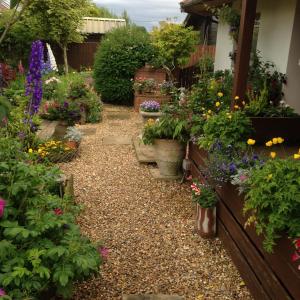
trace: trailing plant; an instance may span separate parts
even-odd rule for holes
[[[244,208],[244,212],[248,215],[247,225],[253,223],[259,235],[263,235],[264,239],[263,245],[267,252],[272,252],[278,238],[280,238],[283,232],[287,232],[289,237],[296,238],[300,237],[300,199],[300,161],[290,158],[285,159],[269,159],[262,167],[253,169],[247,182],[249,187],[245,197],[246,200]]]
[[[239,110],[234,112],[224,111],[209,118],[206,122],[203,128],[204,132],[203,137],[199,139],[199,146],[200,146],[207,150],[217,142],[219,142],[225,147],[231,146],[237,149],[245,149],[246,145],[245,140],[247,140],[251,134],[252,131],[250,119],[241,111]]]
[[[215,207],[218,201],[218,199],[215,192],[211,186],[210,185],[202,184],[197,181],[194,181],[192,185],[191,185],[193,201],[197,203],[203,208],[211,208]]]

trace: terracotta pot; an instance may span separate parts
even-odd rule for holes
[[[197,210],[196,219],[196,230],[202,238],[214,238],[216,235],[216,207],[210,208],[205,208],[201,207],[197,202],[196,206]]]
[[[140,115],[142,116],[143,122],[144,124],[148,122],[149,118],[150,119],[156,120],[162,116],[162,113],[160,112],[148,112],[140,111]]]
[[[66,141],[65,144],[67,147],[74,149],[78,148],[78,143],[75,141]]]
[[[182,163],[185,153],[185,146],[176,140],[160,139],[156,139],[154,143],[155,149],[155,155],[157,164],[159,168],[160,174],[164,176],[175,176],[179,175],[181,169]]]

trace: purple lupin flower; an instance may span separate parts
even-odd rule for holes
[[[41,41],[38,40],[32,43],[31,54],[30,58],[29,71],[26,78],[26,96],[31,96],[29,107],[29,111],[30,115],[37,113],[42,99],[43,94],[42,87],[43,83],[42,82],[42,71],[44,63],[43,54],[44,56],[44,47]]]

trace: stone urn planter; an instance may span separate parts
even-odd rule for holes
[[[203,238],[209,239],[210,238],[214,238],[216,235],[216,207],[210,208],[205,208],[201,207],[201,205],[197,203],[196,206],[196,232]]]
[[[62,120],[61,119],[55,129],[54,136],[55,138],[59,139],[63,139],[67,131],[68,125],[69,127],[68,123]]]
[[[140,110],[140,114],[143,120],[144,125],[149,119],[151,119],[156,120],[162,116],[162,113],[160,112],[145,112]]]
[[[156,139],[154,142],[155,156],[157,165],[162,176],[177,176],[180,174],[182,163],[185,153],[185,146],[176,140],[162,139]]]

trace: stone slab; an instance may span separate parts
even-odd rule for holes
[[[153,177],[154,178],[160,180],[172,181],[173,180],[178,180],[182,179],[183,175],[181,174],[180,174],[176,176],[165,176],[160,174],[159,169],[153,169],[155,168],[151,169],[150,168],[150,173]]]
[[[107,115],[107,119],[110,120],[126,120],[130,119],[130,115],[126,112],[119,112],[117,113],[111,112]]]
[[[151,145],[144,145],[141,139],[139,138],[135,138],[133,141],[133,143],[135,151],[137,158],[140,163],[151,163],[156,162],[155,158],[155,154],[154,147]]]
[[[108,137],[104,137],[103,140],[104,145],[131,145],[132,143],[132,137],[130,136],[106,136]]]
[[[95,135],[97,130],[95,129],[97,128],[80,128],[80,131],[86,136],[88,136]]]
[[[184,297],[179,296],[175,295],[123,295],[122,298],[122,300],[184,300]]]
[[[40,128],[38,132],[37,133],[37,137],[42,140],[47,140],[52,138],[55,134],[56,129],[59,124],[59,121],[55,121],[43,120],[40,126]]]

